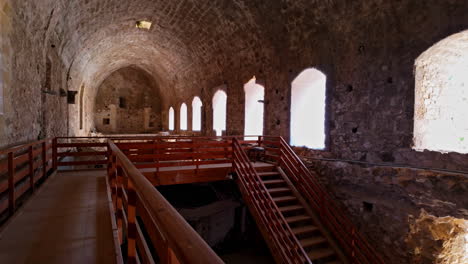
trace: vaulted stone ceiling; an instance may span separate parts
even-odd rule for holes
[[[118,1],[114,0],[102,1],[62,1],[15,1],[14,5],[33,21],[29,21],[32,27],[39,26],[39,32],[45,30],[45,37],[55,48],[69,70],[68,88],[76,91],[83,81],[87,86],[96,87],[107,76],[118,69],[130,65],[137,65],[153,75],[167,90],[166,95],[171,96],[181,92],[188,84],[179,80],[185,80],[189,83],[196,83],[198,78],[206,74],[202,69],[211,64],[210,70],[218,69],[218,72],[209,72],[210,75],[221,74],[226,61],[224,59],[242,50],[251,49],[262,50],[258,47],[270,46],[262,36],[262,31],[256,20],[247,1]],[[153,23],[150,30],[136,28],[135,23],[140,20],[147,20]],[[34,16],[28,12],[34,12]]]

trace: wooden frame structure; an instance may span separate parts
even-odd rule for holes
[[[34,191],[37,182],[48,174],[58,170],[107,169],[111,197],[118,229],[118,240],[125,249],[125,258],[127,263],[181,263],[222,263],[222,261],[202,239],[153,186],[183,183],[206,182],[231,179],[227,175],[235,172],[243,196],[249,206],[277,261],[281,263],[312,263],[309,259],[265,187],[245,152],[246,148],[260,147],[265,150],[264,160],[282,168],[286,176],[324,223],[352,263],[384,264],[379,256],[359,233],[347,216],[344,209],[340,208],[319,182],[318,177],[305,166],[283,138],[272,136],[256,136],[251,140],[245,140],[246,136],[226,137],[196,137],[180,136],[158,137],[133,137],[61,137],[37,141],[0,151],[0,175],[4,175],[0,179],[0,213],[8,211],[11,216],[15,212],[17,199],[30,190]]]

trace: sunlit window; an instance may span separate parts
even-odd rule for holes
[[[145,21],[143,20],[141,21],[137,21],[136,23],[136,27],[140,29],[144,29],[149,30],[151,28],[152,24],[153,23],[149,21]]]
[[[187,130],[187,106],[184,102],[181,106],[180,111],[180,129],[183,130]]]
[[[168,120],[169,130],[174,130],[174,125],[175,123],[174,118],[175,120],[175,115],[173,107],[170,107],[169,111]]]
[[[254,76],[249,82],[244,85],[245,99],[245,120],[244,135],[263,135],[263,127],[264,105],[264,87],[256,83],[256,79]]]
[[[318,70],[311,68],[312,69],[307,69],[300,73],[292,83],[291,112],[291,145],[298,146],[304,146],[315,149],[325,149],[325,114],[326,80],[326,76]]]
[[[448,37],[437,43],[418,57],[415,63],[415,89],[414,144],[415,150],[430,150],[444,152],[452,151],[462,153],[468,153],[468,30]]]
[[[221,90],[218,90],[213,97],[213,128],[216,132],[217,137],[222,135],[222,131],[226,130],[226,124],[227,100],[227,96],[225,92]]]
[[[202,116],[201,115],[201,111],[202,103],[199,97],[195,96],[192,102],[192,130],[195,131],[201,131],[201,120]]]

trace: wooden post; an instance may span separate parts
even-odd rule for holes
[[[354,227],[352,227],[351,234],[352,239],[351,244],[352,251],[351,254],[351,259],[352,257],[351,262],[353,263],[357,263],[355,252],[356,235],[356,231]]]
[[[52,163],[53,161],[53,170],[56,171],[58,166],[57,167],[58,161],[58,153],[57,142],[57,138],[54,138],[52,142],[53,142],[52,146],[53,150],[53,158]]]
[[[195,163],[196,169],[195,174],[198,175],[199,171],[200,155],[198,154],[199,152],[199,146],[197,146],[195,139],[195,138],[192,139],[192,143],[194,146],[192,148],[192,159]]]
[[[123,213],[124,215],[123,209],[123,205],[122,196],[123,196],[121,188],[122,188],[122,181],[123,173],[122,169],[117,162],[116,167],[117,165],[116,172],[117,176],[116,185],[116,202],[115,206],[116,210],[117,227],[118,227],[119,240],[122,246],[123,242]]]
[[[111,191],[111,195],[114,208],[116,208],[117,192],[117,177],[116,160],[116,156],[112,155],[114,154],[112,152],[110,155],[110,160],[111,162],[108,174]]]
[[[127,230],[127,264],[137,264],[136,247],[137,230],[136,223],[136,208],[137,196],[132,182],[130,178],[126,176],[126,189],[128,201],[127,208],[127,225],[128,223]]]
[[[8,178],[9,198],[9,212],[12,216],[15,210],[15,185],[14,180],[15,170],[14,157],[14,153],[9,151],[8,156]]]
[[[175,254],[172,249],[168,246],[167,248],[167,252],[166,261],[164,264],[180,264],[180,263],[177,258]]]
[[[30,185],[31,191],[33,192],[35,191],[34,174],[34,163],[33,150],[33,146],[30,146],[28,149],[28,155],[29,167]]]
[[[159,153],[160,153],[158,144],[158,140],[156,137],[155,143],[156,157],[156,163],[157,165],[156,172],[159,172],[160,167],[159,164],[160,166],[159,157]],[[156,177],[158,176],[156,173]]]
[[[43,175],[44,179],[47,173],[47,154],[46,145],[46,141],[42,142],[42,157]]]

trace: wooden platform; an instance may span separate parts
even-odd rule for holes
[[[232,163],[221,163],[219,164],[208,164],[200,165],[198,169],[193,165],[186,166],[166,167],[160,168],[159,172],[156,173],[156,168],[143,168],[139,170],[150,180],[154,186],[181,184],[186,184],[208,182],[227,180],[230,179],[228,174],[232,171]],[[259,169],[264,168],[271,168],[273,165],[269,163],[261,162],[252,163],[254,167]]]
[[[0,231],[0,263],[18,264],[23,263],[40,264],[45,263],[49,264],[56,263],[116,263],[116,253],[107,196],[105,176],[105,171],[90,171],[88,172],[75,172],[59,173],[51,177],[45,184],[23,207]]]

